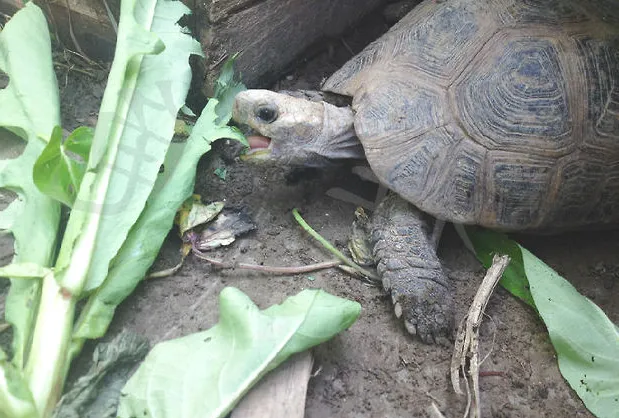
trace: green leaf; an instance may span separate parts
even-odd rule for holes
[[[471,227],[467,227],[466,232],[473,245],[477,257],[483,265],[488,269],[491,265],[494,254],[504,254],[509,256],[511,260],[500,281],[500,284],[514,295],[535,309],[535,305],[529,289],[529,284],[524,269],[520,248],[518,244],[510,239],[504,234],[480,228]]]
[[[32,395],[42,416],[48,416],[61,390],[68,368],[76,301],[87,291],[95,290],[105,279],[111,260],[117,253],[143,209],[147,198],[151,192],[172,137],[177,112],[184,102],[191,76],[188,60],[191,53],[200,53],[199,44],[176,23],[188,9],[181,2],[164,0],[122,0],[116,53],[101,106],[85,173],[65,231],[53,275],[44,278],[40,301],[42,314],[37,317],[25,373],[31,384]]]
[[[214,97],[219,103],[216,109],[217,115],[221,118],[227,121],[230,119],[235,96],[240,92],[246,90],[246,86],[236,77],[234,70],[234,62],[238,54],[235,54],[227,60],[222,66],[220,74],[214,86]]]
[[[34,165],[33,174],[34,181],[38,188],[48,196],[72,208],[86,169],[86,165],[92,141],[94,131],[88,127],[78,127],[63,141],[61,128],[56,126],[49,142]]]
[[[127,0],[122,2],[122,7],[116,53],[101,106],[86,172],[70,217],[56,267],[63,286],[74,294],[93,291],[102,284],[107,275],[111,260],[115,257],[144,208],[146,201],[152,190],[174,133],[177,112],[184,103],[191,79],[189,55],[201,53],[199,43],[193,39],[176,23],[189,10],[179,1]]]
[[[215,169],[213,173],[223,181],[225,181],[226,180],[227,172],[226,168],[220,167],[219,167]]]
[[[13,263],[31,263],[44,267],[50,266],[53,262],[59,222],[60,222],[60,205],[40,192],[32,181],[32,169],[36,160],[44,146],[43,142],[35,138],[27,144],[23,154],[16,159],[0,161],[0,186],[14,191],[18,197],[4,211],[0,212],[0,230],[6,230],[13,233],[15,253]],[[13,327],[13,361],[19,366],[24,364],[29,339],[32,332],[42,283],[37,280],[11,280],[11,286],[6,299],[5,318]]]
[[[29,140],[35,136],[47,142],[54,127],[60,125],[60,111],[57,82],[53,68],[49,34],[45,18],[38,6],[30,2],[12,17],[0,33],[0,67],[10,78],[8,86],[0,91],[0,126],[8,127],[23,138]]]
[[[111,263],[109,273],[102,286],[90,297],[77,322],[74,334],[74,345],[73,352],[78,352],[85,340],[102,337],[105,333],[111,321],[116,308],[135,288],[143,278],[154,261],[164,240],[172,226],[177,210],[193,193],[197,166],[201,156],[210,150],[212,142],[220,138],[245,139],[241,134],[226,125],[228,120],[217,122],[218,117],[215,111],[217,100],[210,100],[197,121],[186,143],[172,143],[166,156],[163,172],[159,175],[145,208],[116,256]]]
[[[474,244],[479,258],[487,259],[491,253],[508,254],[512,257],[510,267],[523,281],[515,287],[519,293],[525,289],[530,289],[529,296],[548,330],[551,341],[556,351],[560,370],[564,377],[592,413],[600,417],[616,417],[619,410],[619,331],[598,306],[581,294],[568,282],[530,252],[502,234],[496,232],[467,229],[468,236]]]
[[[0,158],[10,158],[0,160],[0,188],[6,188],[16,193],[17,197],[0,215],[0,229],[13,233],[15,250],[14,263],[31,263],[46,267],[52,265],[60,216],[60,205],[40,192],[32,181],[32,172],[35,161],[39,157],[55,126],[60,125],[58,90],[51,57],[51,45],[46,21],[42,12],[32,1],[13,16],[0,33],[0,67],[10,78],[8,86],[0,92],[0,127],[4,127],[28,141],[23,153],[16,158],[13,152],[15,138],[0,128]],[[13,280],[6,301],[5,318],[13,327],[13,362],[18,368],[24,365],[27,343],[30,339],[42,283],[37,280]]]
[[[531,292],[537,308],[548,330],[552,343],[556,350],[561,373],[592,413],[600,417],[616,417],[619,410],[619,334],[615,326],[598,306],[581,294],[569,283],[548,266],[521,246],[524,267],[531,287]]]
[[[158,344],[152,351],[124,388],[118,413],[119,418],[127,418],[136,416],[169,418],[218,417],[225,416],[248,390],[264,375],[287,359],[292,354],[306,350],[331,338],[354,323],[360,312],[360,304],[328,294],[321,290],[306,290],[278,305],[260,311],[247,296],[237,289],[228,287],[220,293],[220,322],[209,330]]]

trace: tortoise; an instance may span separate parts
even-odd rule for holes
[[[370,235],[385,290],[391,294],[397,316],[402,317],[407,330],[427,342],[443,342],[453,337],[453,288],[439,260],[432,237],[434,219],[507,231],[558,231],[616,224],[619,219],[619,2],[615,0],[451,0],[439,3],[426,0],[326,80],[321,90],[352,98],[351,107],[341,107],[264,90],[248,90],[236,96],[232,118],[260,134],[250,138],[253,159],[319,166],[329,159],[366,158],[376,177],[393,192],[374,211]]]

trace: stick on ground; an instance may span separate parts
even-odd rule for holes
[[[455,392],[460,395],[464,394],[460,386],[460,370],[462,370],[465,380],[467,399],[467,404],[464,417],[480,418],[479,385],[479,330],[487,303],[510,260],[507,255],[499,256],[495,255],[491,266],[488,270],[480,286],[468,312],[459,325],[451,365],[451,380]]]

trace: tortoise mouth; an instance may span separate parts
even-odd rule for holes
[[[269,148],[271,143],[271,139],[265,136],[259,135],[251,135],[247,137],[250,148],[250,152]]]
[[[265,159],[270,155],[272,150],[271,147],[272,143],[271,138],[264,136],[252,133],[251,135],[247,135],[246,137],[249,145],[249,149],[241,157],[242,160],[246,160]]]

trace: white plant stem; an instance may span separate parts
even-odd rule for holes
[[[71,341],[71,335],[75,309],[76,298],[59,286],[53,274],[49,274],[43,280],[43,286],[38,313],[45,313],[37,316],[30,353],[29,354],[25,372],[35,404],[41,418],[46,418],[50,416],[62,392],[63,386],[69,365],[68,347]]]

